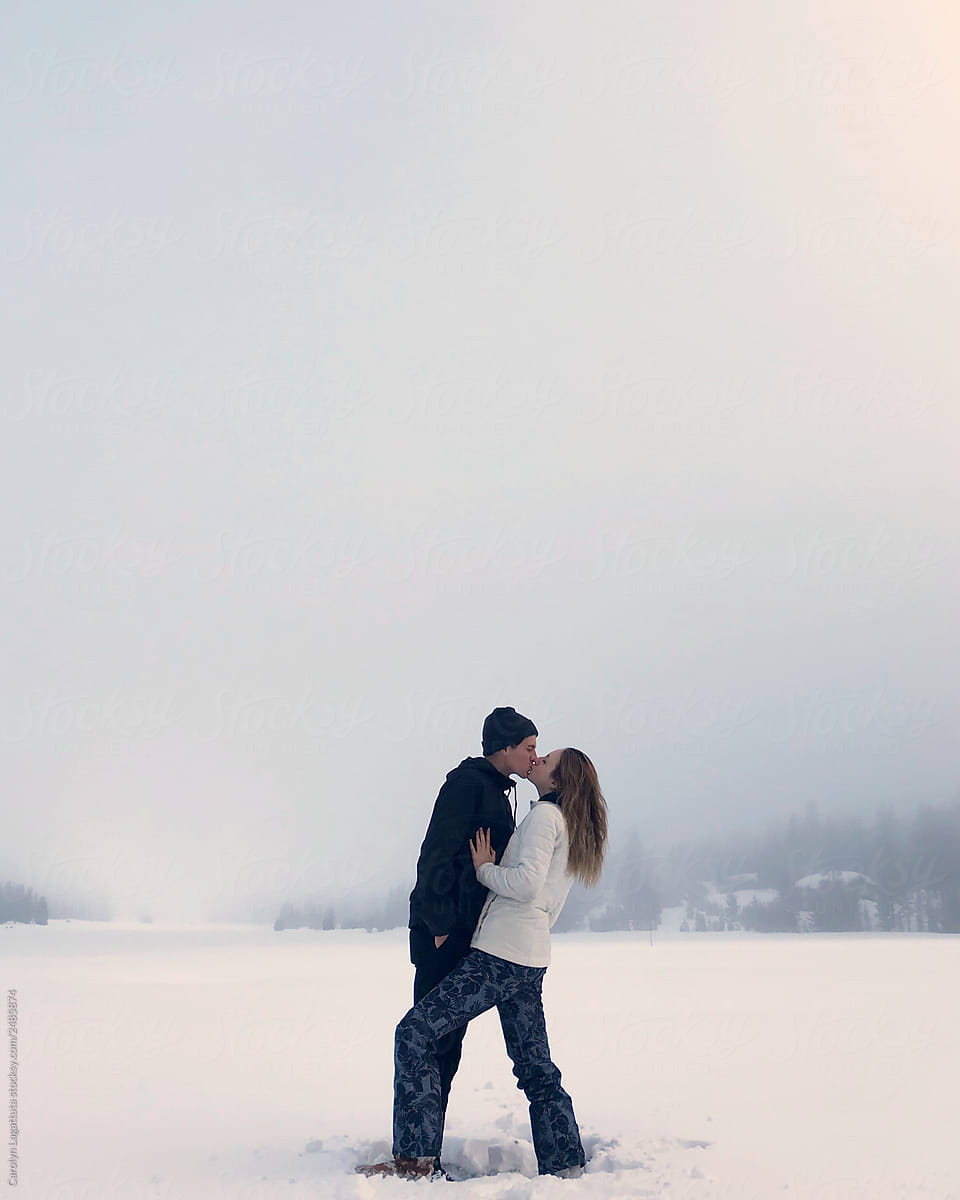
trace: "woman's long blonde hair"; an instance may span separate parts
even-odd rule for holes
[[[607,838],[607,809],[594,765],[582,751],[574,748],[565,748],[551,776],[566,823],[569,838],[568,871],[589,887],[597,884],[601,873]]]

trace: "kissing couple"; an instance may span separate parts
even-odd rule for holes
[[[551,953],[551,932],[575,879],[592,887],[600,878],[607,838],[607,810],[594,765],[583,752],[570,746],[537,755],[537,726],[510,707],[498,707],[483,721],[481,757],[468,757],[448,773],[438,795],[419,855],[416,884],[410,898],[410,957],[415,968],[414,1005],[396,1026],[392,1160],[355,1168],[361,1174],[443,1178],[440,1157],[450,1085],[458,1067],[467,1023],[496,1006],[517,1086],[526,1094],[539,1173],[568,1178],[582,1175],[585,1159],[573,1105],[550,1054],[541,991]],[[514,774],[533,783],[539,796],[518,826]]]

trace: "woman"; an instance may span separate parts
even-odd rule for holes
[[[539,797],[506,846],[501,864],[497,867],[487,831],[479,830],[470,844],[477,877],[491,893],[483,906],[467,957],[402,1018],[395,1033],[394,1161],[356,1168],[360,1173],[417,1177],[433,1175],[441,1138],[438,1040],[496,1005],[514,1073],[529,1101],[532,1133],[540,1173],[571,1177],[581,1174],[585,1158],[570,1097],[560,1085],[561,1074],[550,1058],[542,1002],[542,983],[550,958],[550,934],[575,878],[592,887],[600,877],[607,835],[606,807],[593,764],[583,752],[569,747],[538,758],[527,777],[536,785]]]

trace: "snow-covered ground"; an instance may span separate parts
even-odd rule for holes
[[[558,934],[544,992],[551,1044],[577,1112],[590,1160],[582,1180],[537,1178],[524,1096],[515,1088],[495,1012],[476,1020],[468,1034],[450,1105],[445,1156],[467,1179],[453,1184],[362,1179],[351,1167],[389,1151],[393,1027],[408,1005],[412,977],[404,933],[284,932],[249,926],[107,925],[77,922],[0,928],[0,986],[17,990],[19,1034],[19,1187],[16,1194],[46,1200],[297,1200],[308,1197],[367,1198],[433,1194],[504,1200],[532,1197],[670,1197],[688,1200],[856,1200],[960,1199],[955,1107],[960,1042],[955,1005],[960,986],[960,938],[917,935],[656,934]]]

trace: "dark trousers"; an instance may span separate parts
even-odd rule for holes
[[[522,966],[473,949],[449,974],[407,1013],[396,1028],[393,1135],[393,1154],[411,1158],[439,1156],[443,1129],[442,1080],[439,1064],[442,1041],[455,1030],[461,1033],[470,1020],[496,1005],[518,1085],[528,1097],[533,1140],[540,1174],[555,1173],[567,1167],[584,1165],[585,1157],[571,1100],[561,1085],[561,1074],[551,1059],[542,1004],[542,981],[547,969]]]
[[[414,1005],[418,1003],[458,965],[469,950],[469,945],[449,939],[439,948],[435,947],[433,936],[426,931],[416,930],[411,932],[411,956],[416,968],[414,982]],[[436,1153],[439,1157],[446,1112],[452,1080],[460,1064],[463,1040],[466,1032],[466,1023],[461,1027],[454,1029],[440,1040],[437,1050],[437,1060],[440,1083],[440,1138]]]

